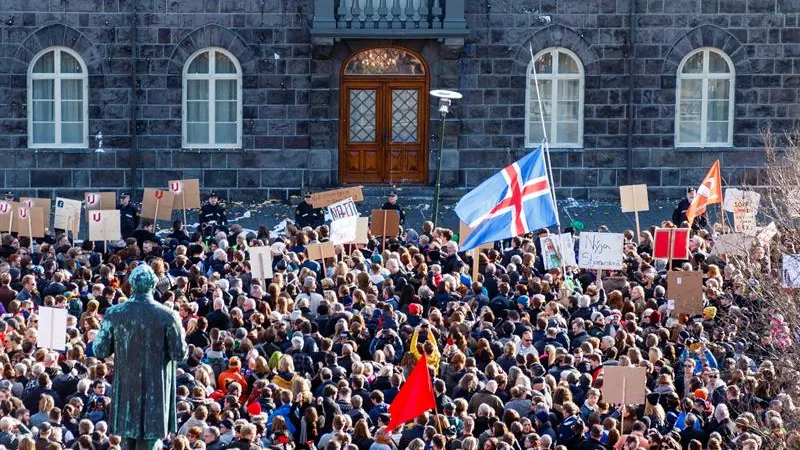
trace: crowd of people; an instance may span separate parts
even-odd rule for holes
[[[420,230],[403,229],[398,237],[336,247],[337,256],[323,262],[307,259],[306,245],[327,240],[329,229],[321,222],[305,227],[289,225],[282,236],[271,237],[265,226],[254,236],[235,228],[188,233],[178,221],[171,233],[157,237],[149,221],[137,222],[124,241],[107,249],[88,241],[74,247],[63,234],[36,243],[31,253],[25,238],[3,234],[0,250],[0,367],[0,445],[9,450],[119,450],[121,440],[108,428],[114,361],[95,358],[93,343],[106,311],[132,294],[126,277],[138,264],[148,264],[158,277],[154,298],[180,316],[190,353],[177,375],[177,431],[164,439],[164,449],[325,450],[743,449],[797,448],[796,411],[792,398],[798,380],[778,360],[793,346],[793,331],[759,290],[758,277],[771,276],[772,251],[758,246],[741,262],[710,255],[715,233],[703,228],[694,231],[690,246],[692,260],[672,262],[677,269],[703,272],[705,305],[701,316],[676,315],[666,294],[666,261],[652,259],[652,231],[625,231],[624,270],[612,272],[568,268],[567,273],[544,269],[539,239],[547,230],[516,237],[479,252],[478,274],[471,273],[472,253],[460,252],[454,231],[424,223]],[[403,427],[388,430],[389,407],[414,365],[425,353],[432,378],[437,407]],[[609,404],[603,397],[604,368],[612,365],[645,367],[647,395],[644,404]],[[68,310],[67,351],[58,352],[37,346],[38,310],[42,305]],[[270,246],[274,276],[267,280],[253,279],[248,257],[251,246]],[[221,221],[216,202],[208,212]],[[315,213],[307,207],[299,215]]]

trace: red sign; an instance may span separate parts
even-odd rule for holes
[[[690,255],[688,245],[690,232],[690,228],[676,228],[672,229],[664,228],[658,228],[655,233],[654,252],[653,258],[666,259],[670,259],[670,248],[672,254],[671,259],[685,260],[689,259]]]

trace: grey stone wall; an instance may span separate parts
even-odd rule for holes
[[[27,195],[80,195],[85,189],[126,189],[165,185],[168,179],[198,177],[206,189],[215,189],[232,198],[284,198],[308,186],[319,187],[337,184],[339,75],[342,62],[355,50],[380,43],[404,45],[421,53],[431,67],[431,87],[457,89],[466,96],[456,103],[445,132],[444,182],[451,186],[473,186],[523,153],[526,73],[530,44],[535,52],[554,45],[569,48],[581,58],[585,70],[584,149],[553,151],[554,178],[563,195],[584,198],[616,197],[618,183],[649,183],[653,196],[679,196],[687,185],[697,185],[714,158],[722,160],[723,175],[731,185],[760,183],[763,160],[759,129],[771,125],[778,131],[793,127],[800,112],[800,3],[796,0],[636,0],[634,51],[630,54],[629,0],[467,0],[467,20],[471,33],[463,48],[451,49],[436,41],[341,41],[330,47],[312,46],[308,28],[313,12],[313,0],[3,0],[0,35],[0,186]],[[83,56],[90,73],[90,135],[103,131],[106,154],[77,150],[27,149],[26,75],[29,62],[39,50],[54,45],[70,46]],[[181,70],[190,53],[211,45],[226,48],[238,58],[243,70],[243,150],[181,150]],[[674,148],[675,70],[686,53],[704,46],[715,46],[729,54],[736,67],[735,148],[679,149]],[[131,27],[134,3],[137,9],[138,60],[134,60]],[[431,149],[437,145],[438,126],[435,101],[431,104]],[[632,160],[628,156],[628,114],[633,114]],[[131,126],[137,130],[138,154],[131,153]],[[135,122],[130,117],[132,96],[139,102]],[[633,57],[633,75],[627,72],[628,57]],[[627,108],[632,82],[633,110]],[[130,76],[135,63],[137,77]]]

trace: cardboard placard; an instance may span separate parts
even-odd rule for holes
[[[86,192],[84,196],[84,201],[88,210],[108,210],[117,208],[117,200],[115,192]]]
[[[577,266],[574,249],[574,238],[570,233],[558,235],[553,234],[546,236],[540,238],[540,243],[545,270],[548,270],[560,268],[563,260],[564,266],[569,267]]]
[[[74,237],[80,233],[82,201],[68,199],[57,197],[54,218],[54,229],[59,229],[72,232]]]
[[[687,228],[658,228],[655,233],[653,249],[654,253],[653,257],[659,259],[669,259],[671,249],[671,259],[684,260],[689,259],[690,255],[688,247],[690,233],[691,229]]]
[[[148,188],[144,189],[141,213],[141,217],[156,220],[161,220],[170,221],[172,217],[172,213],[174,198],[173,193],[167,190]]]
[[[379,209],[372,211],[371,216],[370,231],[373,235],[382,237],[385,236],[393,237],[399,234],[400,217],[397,210],[387,210]]]
[[[459,242],[458,240],[459,247],[462,246],[472,232],[473,230],[472,228],[462,221],[461,220],[459,228]],[[493,243],[490,242],[479,245],[472,250],[476,249],[479,251],[493,248]]]
[[[268,246],[259,246],[257,247],[250,247],[248,250],[252,276],[253,279],[268,280],[273,277],[271,248]]]
[[[369,218],[365,217],[359,217],[357,220],[356,238],[348,244],[369,244]]]
[[[336,256],[335,249],[333,243],[329,241],[320,243],[310,244],[306,247],[306,251],[310,260],[322,260],[328,258],[332,258]]]
[[[97,210],[89,212],[88,216],[89,228],[89,239],[93,241],[117,241],[121,239],[120,210],[112,209],[114,210]]]
[[[622,269],[624,235],[620,233],[608,233],[584,232],[580,234],[579,245],[579,250],[578,267],[583,268],[609,270],[618,270]]]
[[[16,203],[12,203],[2,200],[0,202],[0,232],[9,232],[13,231],[12,227],[14,214],[16,210]]]
[[[174,196],[173,206],[175,210],[180,210],[197,209],[201,208],[200,189],[199,179],[187,179],[183,180],[170,180],[168,184],[169,190]]]
[[[66,345],[67,321],[68,315],[67,310],[62,308],[40,307],[38,311],[38,327],[37,346],[41,348],[46,348],[58,351],[66,351]]]
[[[626,212],[649,211],[649,204],[648,193],[646,184],[640,184],[636,185],[619,186],[622,212]]]
[[[752,191],[746,191],[734,188],[726,188],[723,204],[723,210],[730,212],[735,212],[735,203],[738,201],[749,201],[757,213],[759,207],[761,195],[759,193]]]
[[[756,221],[756,210],[750,199],[740,199],[733,202],[734,227],[734,231],[738,233],[743,233],[749,235],[755,235],[757,226]]]
[[[734,233],[729,234],[719,235],[714,240],[714,244],[711,250],[711,255],[721,255],[725,254],[733,256],[744,256],[748,254],[749,250],[753,243],[755,237]]]
[[[45,225],[45,227],[49,227],[51,222],[51,200],[48,198],[39,198],[21,197],[19,203],[30,208],[37,207],[42,209],[43,216],[43,222]]]
[[[346,218],[335,220],[330,224],[330,241],[335,245],[350,243],[356,240],[357,236],[359,217],[346,217]]]
[[[363,194],[361,186],[354,186],[351,187],[327,191],[315,193],[311,194],[311,203],[314,208],[322,208],[351,197],[355,202],[359,202],[363,201]]]
[[[687,314],[691,316],[702,314],[703,308],[703,273],[696,271],[669,271],[667,274],[667,298],[675,300],[675,308],[674,313],[679,314]]]
[[[348,197],[348,198],[330,205],[328,207],[328,211],[333,221],[335,221],[347,218],[358,217],[359,213],[352,198]]]
[[[28,207],[21,203],[16,204],[12,226],[12,230],[20,236],[26,236],[34,238],[45,238],[45,230],[44,213],[41,207]]]
[[[631,366],[603,366],[603,373],[602,396],[604,402],[615,404],[641,404],[645,402],[646,398],[647,375],[645,367]]]

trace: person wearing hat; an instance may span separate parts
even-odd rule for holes
[[[316,228],[324,224],[324,210],[321,208],[315,208],[312,204],[312,194],[308,191],[304,196],[303,201],[300,202],[295,209],[295,221],[299,228],[307,227]]]
[[[120,194],[119,204],[117,208],[120,210],[120,227],[122,238],[126,239],[133,236],[139,225],[140,217],[138,208],[131,203],[131,196],[127,193]]]
[[[399,221],[401,227],[404,223],[405,217],[405,213],[397,202],[398,196],[396,192],[393,191],[388,194],[387,201],[382,205],[381,210],[397,210],[401,221]]]
[[[686,214],[692,202],[697,194],[695,188],[691,187],[687,189],[687,193],[685,198],[681,200],[675,208],[672,215],[672,221],[676,226],[680,227],[682,223],[688,221]],[[708,223],[705,211],[703,213],[696,216],[694,221],[691,225],[694,230],[706,227]]]
[[[220,203],[216,192],[212,191],[209,195],[207,203],[202,206],[200,216],[200,223],[201,229],[209,228],[212,232],[208,235],[212,235],[219,231],[227,231],[227,223],[226,208]]]
[[[239,383],[242,387],[244,393],[247,389],[247,381],[241,373],[241,361],[239,357],[234,356],[229,359],[228,370],[227,370],[219,375],[217,386],[224,389],[226,385],[229,381]]]

